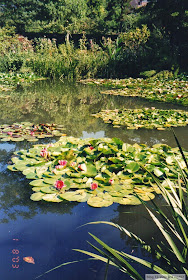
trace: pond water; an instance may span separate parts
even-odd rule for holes
[[[122,250],[137,256],[143,256],[148,260],[152,260],[145,253],[130,240],[117,230],[107,225],[88,225],[79,227],[87,223],[100,220],[116,222],[147,240],[158,234],[157,230],[147,218],[147,214],[143,206],[120,206],[116,204],[106,208],[93,208],[84,203],[73,203],[55,204],[43,202],[32,202],[29,197],[32,191],[28,180],[18,173],[13,173],[6,168],[14,151],[29,148],[34,144],[26,142],[10,143],[0,142],[0,193],[1,197],[0,206],[0,229],[1,255],[0,272],[2,280],[28,280],[33,279],[60,264],[66,262],[83,259],[88,257],[71,249],[77,249],[92,250],[86,240],[95,244],[88,232],[90,232],[118,250]],[[40,81],[30,87],[20,88],[9,98],[0,99],[0,124],[27,121],[38,123],[52,123],[63,124],[67,135],[82,138],[92,137],[96,138],[103,137],[118,137],[126,143],[144,143],[150,146],[157,143],[164,143],[174,147],[176,144],[171,131],[148,130],[144,129],[136,130],[128,130],[124,128],[114,128],[91,115],[103,109],[155,107],[161,109],[173,108],[188,110],[179,106],[142,100],[138,98],[128,98],[119,96],[105,95],[100,94],[99,87],[59,81]],[[38,279],[69,280],[85,279],[96,280],[104,279],[105,265],[97,261],[84,261],[64,266],[47,274]],[[188,150],[188,126],[174,129],[183,147]],[[129,279],[129,277],[110,266],[108,280]],[[23,261],[23,257],[32,256],[35,260],[35,264],[29,264]],[[39,141],[43,144],[59,140],[47,138]],[[135,266],[143,276],[147,271]],[[160,204],[164,203],[159,195],[155,200]]]

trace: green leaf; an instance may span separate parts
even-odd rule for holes
[[[154,173],[157,177],[161,177],[164,173],[158,168],[154,168]]]
[[[103,194],[105,193],[99,193],[96,195],[91,195],[88,200],[87,202],[88,204],[89,205],[93,207],[107,207],[113,204],[113,200],[112,196],[107,193]]]
[[[59,194],[60,197],[66,200],[71,201],[83,202],[87,201],[90,195],[84,190],[78,190],[76,191],[68,191],[62,194]]]
[[[57,194],[45,194],[47,195],[43,195],[42,199],[48,202],[62,202],[62,198],[61,200]]]
[[[38,201],[42,200],[42,199],[44,195],[43,193],[39,192],[35,193],[33,193],[30,197],[30,199],[34,201]]]
[[[140,165],[139,164],[135,162],[130,162],[132,163],[127,164],[126,168],[129,173],[133,173],[137,172],[140,168]]]
[[[83,174],[88,177],[93,177],[97,175],[97,170],[95,166],[93,164],[89,163],[87,164],[86,165],[86,171],[84,172],[83,170]]]

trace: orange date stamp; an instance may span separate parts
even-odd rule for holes
[[[12,258],[12,263],[13,261],[12,266],[13,269],[18,269],[19,267],[19,262],[20,260],[19,255],[20,251],[17,249],[13,249],[12,252],[13,257]],[[12,239],[15,241],[19,241],[19,239]]]

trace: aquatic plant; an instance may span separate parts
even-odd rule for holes
[[[173,132],[181,155],[184,161],[184,165],[186,169],[182,167],[182,163],[177,158],[174,153],[174,159],[178,167],[178,180],[175,182],[168,178],[161,184],[160,179],[145,168],[145,169],[152,177],[157,185],[168,209],[168,214],[152,200],[151,203],[146,202],[137,194],[138,198],[145,207],[149,214],[155,226],[157,226],[163,237],[162,239],[157,235],[155,242],[147,243],[136,235],[123,227],[112,222],[102,221],[91,222],[87,224],[104,224],[112,226],[120,230],[124,234],[131,238],[149,254],[161,263],[156,265],[154,262],[147,261],[139,257],[127,253],[114,249],[93,234],[89,233],[102,249],[88,242],[97,253],[92,252],[80,249],[72,249],[91,257],[86,260],[98,260],[104,262],[106,266],[104,279],[107,280],[109,266],[112,265],[124,273],[129,275],[132,279],[139,280],[145,280],[142,276],[132,265],[132,263],[136,263],[148,269],[154,274],[158,273],[165,277],[176,280],[178,279],[175,274],[182,274],[188,277],[188,266],[187,262],[188,250],[188,240],[187,236],[188,226],[188,210],[187,205],[188,199],[187,195],[188,189],[188,176],[187,174],[188,164],[185,153],[182,148],[174,132]],[[84,260],[78,260],[61,264],[36,277],[37,279],[50,272],[66,265],[75,263]]]
[[[0,141],[21,141],[26,140],[30,142],[34,142],[41,138],[57,136],[61,136],[64,134],[62,134],[64,129],[62,125],[52,124],[35,124],[28,122],[22,122],[20,123],[15,123],[11,125],[3,124],[5,125],[0,125]],[[42,150],[40,155],[43,157],[47,157],[46,150]]]
[[[110,79],[94,79],[82,80],[79,82],[86,84],[95,84],[100,85],[107,88],[107,90],[102,89],[101,92],[103,94],[108,94],[125,96],[140,97],[151,100],[163,102],[170,102],[184,105],[184,106],[188,105],[188,84],[185,76],[185,80],[181,79],[174,79],[170,78],[166,79],[166,78],[161,79],[153,77],[154,78],[144,79],[140,78],[134,79],[132,78],[116,80]]]
[[[26,71],[22,73],[15,72],[5,73],[0,73],[0,93],[2,92],[6,92],[11,90],[15,90],[18,86],[24,86],[29,85],[35,81],[38,80],[45,79],[38,76],[31,71]],[[6,96],[5,94],[4,96]]]
[[[132,145],[122,142],[119,138],[83,139],[79,139],[71,137],[61,137],[59,141],[53,144],[43,145],[35,145],[32,149],[15,152],[15,157],[12,158],[13,165],[7,167],[12,171],[20,171],[25,175],[27,179],[33,179],[30,183],[34,192],[30,198],[35,201],[43,200],[51,202],[61,202],[65,200],[72,201],[83,202],[87,201],[88,205],[95,207],[106,207],[116,203],[127,205],[135,205],[142,204],[137,195],[143,200],[146,201],[153,199],[156,193],[161,193],[151,174],[154,174],[158,177],[161,183],[166,187],[165,178],[169,177],[175,184],[178,179],[178,166],[175,159],[176,157],[183,168],[185,168],[183,159],[177,149],[163,144],[157,144],[150,148],[145,145],[140,145],[136,144]],[[145,170],[146,168],[152,173],[150,174]]]
[[[185,126],[188,124],[188,112],[180,110],[162,110],[151,107],[153,108],[135,109],[123,109],[107,110],[103,110],[97,114],[93,114],[95,117],[103,119],[105,123],[111,123],[114,127],[127,126],[127,129],[133,129],[144,128],[151,129],[156,128],[159,130],[165,129],[170,127]]]
[[[188,191],[188,182],[187,171],[183,170],[177,160],[179,166],[178,175],[178,180],[175,185],[170,179],[166,179],[165,182],[169,189],[164,188],[163,184],[159,182],[158,178],[152,175],[159,188],[168,208],[168,216],[164,210],[155,203],[147,204],[140,198],[139,198],[144,205],[149,214],[152,221],[157,226],[163,237],[164,238],[159,240],[158,235],[156,240],[150,244],[141,239],[135,234],[129,231],[125,228],[115,223],[103,221],[92,222],[88,224],[106,224],[114,227],[118,229],[129,237],[136,241],[139,245],[156,259],[162,262],[158,265],[154,264],[154,263],[124,252],[116,250],[105,243],[94,235],[89,233],[102,249],[99,248],[89,242],[92,248],[96,250],[98,254],[93,254],[95,253],[78,249],[74,250],[83,253],[95,259],[114,266],[134,279],[144,280],[143,278],[130,263],[136,263],[141,265],[148,269],[150,269],[152,273],[158,273],[168,277],[171,275],[170,279],[177,280],[176,276],[171,274],[182,274],[188,277],[188,265],[187,261],[188,253],[188,240],[187,236],[188,230],[188,225],[187,196],[184,191],[184,190]]]

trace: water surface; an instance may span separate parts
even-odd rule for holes
[[[114,204],[107,208],[93,208],[84,203],[65,203],[57,204],[42,202],[33,202],[29,198],[32,191],[28,180],[19,173],[13,173],[6,168],[14,151],[21,149],[27,149],[33,145],[27,142],[9,143],[0,142],[0,194],[1,198],[0,207],[0,227],[1,257],[0,272],[2,280],[29,280],[64,262],[88,258],[84,255],[71,250],[75,248],[90,250],[90,246],[86,241],[94,243],[88,232],[94,234],[110,245],[117,249],[140,256],[144,256],[148,260],[152,260],[137,247],[134,243],[117,230],[106,225],[94,225],[80,226],[92,221],[102,220],[116,222],[134,232],[147,240],[158,234],[157,230],[147,218],[147,214],[143,206],[121,206]],[[120,96],[104,95],[100,94],[98,87],[58,81],[40,81],[27,88],[18,88],[17,92],[8,98],[0,100],[0,124],[27,121],[38,123],[51,123],[64,124],[66,135],[83,138],[92,137],[96,138],[103,137],[118,137],[127,143],[144,143],[150,146],[157,143],[164,143],[174,147],[176,145],[171,131],[145,130],[147,129],[128,130],[124,127],[120,128],[115,128],[99,119],[95,118],[91,115],[103,109],[156,107],[162,109],[172,108],[179,109],[187,109],[182,107],[163,103],[151,102],[136,98],[128,98]],[[104,280],[105,265],[97,261],[84,261],[77,264],[68,265],[44,275],[41,279],[66,280],[88,279],[93,280]],[[188,127],[174,128],[177,135],[183,147],[188,150]],[[126,275],[113,268],[110,268],[108,280],[129,279]],[[35,264],[28,264],[22,260],[27,256],[32,256],[35,260]],[[52,139],[47,138],[39,141],[42,143],[46,143],[58,140],[58,138]],[[159,195],[155,200],[160,204],[164,204]],[[144,275],[147,271],[135,266]],[[13,269],[12,265],[20,265]]]

